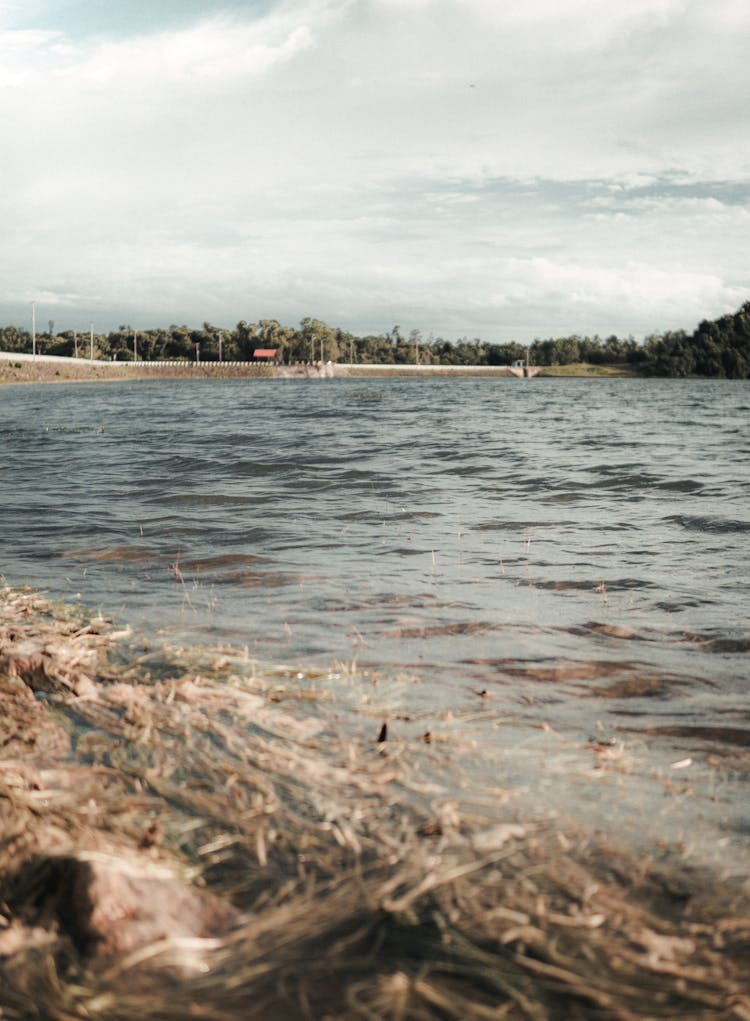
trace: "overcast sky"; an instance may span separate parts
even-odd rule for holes
[[[0,0],[0,322],[29,326],[31,301],[37,301],[37,323],[77,329],[215,323],[276,318],[291,326],[308,314],[360,334],[390,329],[521,342],[571,333],[627,336],[696,325],[750,300],[750,2],[744,0],[186,0]]]

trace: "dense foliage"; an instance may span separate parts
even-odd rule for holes
[[[277,349],[277,360],[285,363],[325,361],[390,364],[505,365],[522,359],[539,366],[567,365],[582,362],[598,365],[625,365],[649,375],[750,378],[750,301],[734,314],[701,323],[691,336],[680,330],[649,336],[640,344],[632,338],[573,336],[535,340],[529,347],[516,343],[489,343],[464,337],[454,342],[438,337],[423,338],[417,329],[404,336],[397,325],[384,334],[359,337],[314,318],[304,318],[298,327],[283,326],[278,320],[241,321],[232,329],[223,329],[206,322],[199,330],[184,325],[136,331],[125,325],[105,335],[95,334],[92,344],[89,334],[77,334],[69,330],[54,334],[51,321],[47,333],[36,335],[37,351],[49,354],[88,357],[92,350],[95,358],[123,360],[154,360],[251,361],[256,348]],[[14,326],[0,327],[0,350],[30,352],[33,346],[30,332]]]
[[[741,379],[750,378],[750,302],[746,302],[736,313],[723,316],[715,321],[702,321],[692,335],[688,336],[682,331],[669,332],[661,336],[647,338],[644,344],[640,363],[643,371],[656,375],[675,376],[699,376]]]

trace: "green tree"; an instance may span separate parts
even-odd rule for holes
[[[237,323],[232,339],[236,346],[240,360],[251,360],[256,346],[255,340],[256,324],[248,324],[244,319]]]
[[[31,352],[32,344],[31,333],[12,325],[0,328],[0,348],[5,351],[22,353]]]

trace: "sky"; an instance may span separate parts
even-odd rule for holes
[[[392,0],[120,0],[0,0],[0,323],[30,327],[32,301],[38,324],[55,323],[55,330],[213,324],[224,327],[271,317],[292,326],[308,315],[359,334],[418,329],[425,336],[523,342],[569,334],[642,337],[734,311],[750,297],[750,4],[745,0]]]

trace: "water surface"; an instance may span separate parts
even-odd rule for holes
[[[744,382],[651,380],[335,380],[185,380],[4,388],[0,392],[3,573],[10,584],[29,584],[66,599],[75,598],[148,634],[179,642],[232,642],[265,662],[364,670],[409,678],[399,699],[405,723],[492,707],[494,725],[481,731],[478,761],[490,762],[495,749],[526,741],[534,759],[540,726],[599,749],[637,741],[668,763],[683,754],[703,764],[719,754],[723,778],[746,774],[750,743],[748,676],[750,581],[750,385]],[[731,795],[726,824],[733,836],[750,830],[750,812]]]

